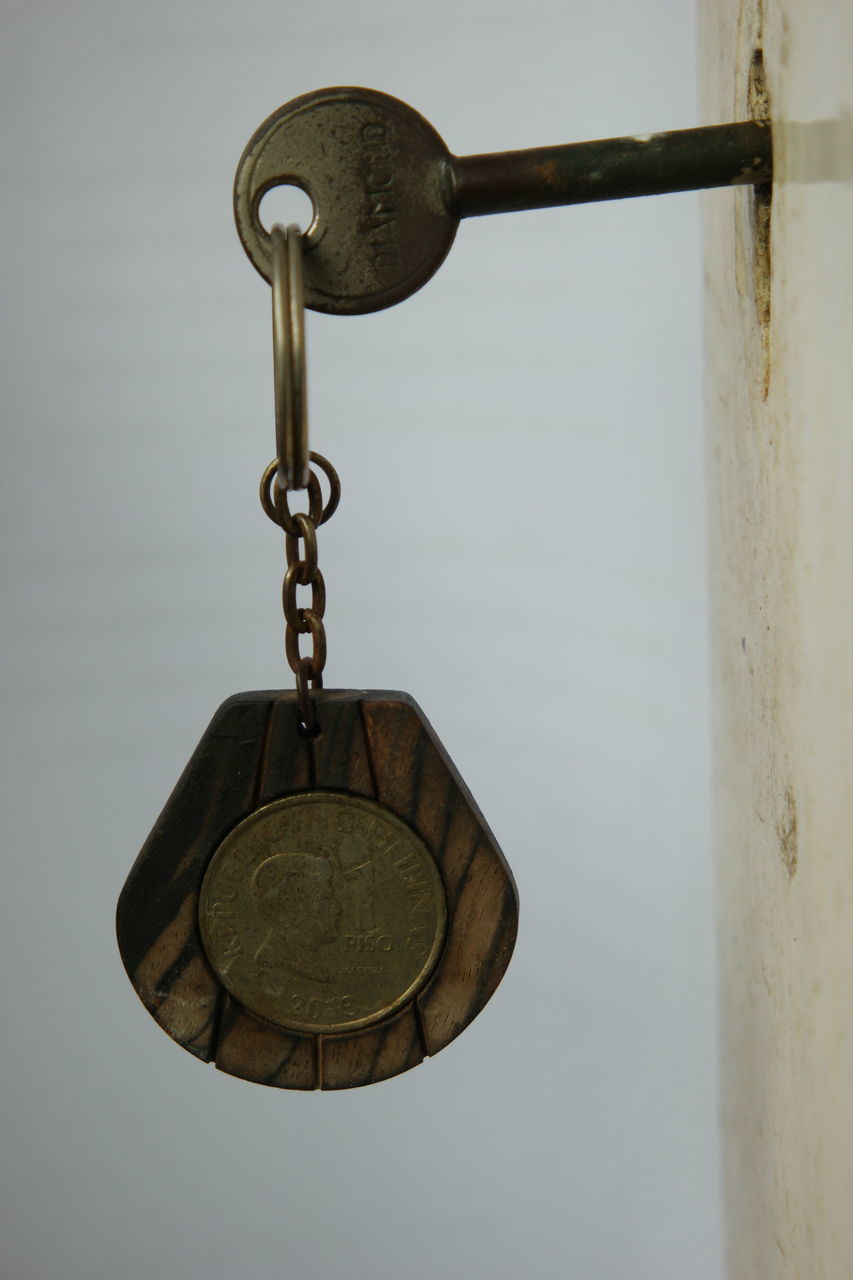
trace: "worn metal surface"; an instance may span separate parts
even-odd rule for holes
[[[307,94],[280,108],[262,124],[248,144],[237,169],[234,197],[238,233],[252,263],[269,282],[272,269],[270,236],[260,221],[261,198],[273,187],[287,183],[304,189],[312,199],[315,214],[305,236],[304,279],[306,306],[330,313],[351,314],[381,310],[410,296],[435,273],[449,250],[461,217],[711,187],[768,182],[772,179],[772,138],[769,124],[757,121],[471,157],[453,157],[435,130],[413,108],[385,94],[346,86]]]
[[[270,236],[260,222],[259,207],[264,194],[275,185],[290,184],[304,189],[313,201],[315,217],[307,230],[303,268],[306,305],[316,310],[342,314],[368,312],[387,307],[410,295],[429,279],[446,255],[456,232],[457,219],[448,212],[449,152],[435,130],[412,108],[384,94],[359,88],[333,88],[304,95],[276,111],[256,131],[240,160],[235,181],[234,204],[238,233],[254,266],[269,281],[271,273]]]
[[[772,142],[770,125],[756,120],[731,124],[454,159],[452,209],[460,217],[634,197],[695,189],[770,182],[772,174]]]

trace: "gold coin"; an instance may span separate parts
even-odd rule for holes
[[[433,857],[420,837],[390,810],[372,801],[335,792],[307,792],[275,801],[254,812],[231,831],[215,851],[202,883],[199,907],[200,934],[210,964],[229,993],[249,1011],[281,1027],[300,1032],[324,1033],[360,1029],[389,1015],[410,1000],[430,975],[440,955],[446,929],[446,902],[443,884]]]

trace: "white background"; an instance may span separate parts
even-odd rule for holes
[[[438,731],[504,848],[519,884],[523,915],[515,960],[490,1006],[456,1043],[412,1073],[364,1090],[318,1096],[268,1090],[218,1074],[172,1044],[143,1010],[122,971],[113,936],[114,901],[137,851],[218,703],[233,691],[290,684],[282,653],[282,542],[257,505],[256,480],[273,451],[268,290],[243,255],[231,223],[231,179],[246,139],[281,102],[322,85],[363,83],[411,102],[460,154],[695,125],[696,57],[691,7],[673,0],[494,3],[214,3],[44,2],[5,5],[3,430],[4,722],[2,1189],[0,1272],[5,1280],[129,1280],[300,1276],[306,1280],[554,1277],[719,1280],[720,1260],[699,307],[701,266],[696,195],[470,220],[435,280],[396,309],[365,318],[308,317],[311,442],[338,465],[345,497],[319,543],[329,596],[327,685],[409,690]]]

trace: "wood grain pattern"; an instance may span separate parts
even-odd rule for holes
[[[264,748],[259,759],[255,808],[291,793],[310,789],[313,784],[312,758],[309,743],[298,733],[298,714],[295,694],[270,693],[266,695],[269,717]]]
[[[368,745],[364,730],[361,699],[356,696],[345,700],[332,694],[325,695],[318,708],[318,717],[322,732],[313,742],[315,769],[315,785],[320,788],[346,792],[375,799],[375,789]]]
[[[322,1071],[322,1089],[338,1089],[361,1086],[392,1077],[419,1064],[425,1055],[416,1013],[410,1004],[376,1027],[352,1034],[323,1036]]]
[[[405,1071],[445,1046],[473,1019],[493,993],[508,964],[518,927],[515,885],[499,848],[458,774],[416,704],[406,694],[370,691],[323,691],[316,695],[321,735],[310,741],[299,733],[295,695],[290,692],[246,693],[230,698],[217,712],[131,871],[119,902],[117,923],[121,955],[140,998],[161,1026],[187,1049],[231,1075],[277,1087],[342,1089],[371,1083]],[[448,935],[438,965],[414,1001],[383,1022],[353,1033],[330,1035],[291,1034],[252,1015],[225,993],[206,960],[197,923],[198,898],[207,863],[228,831],[258,806],[306,789],[330,790],[373,798],[395,812],[417,832],[435,857],[445,886],[448,908]]]
[[[230,828],[252,808],[259,752],[269,709],[269,700],[257,694],[229,699],[218,710],[176,786],[133,867],[117,904],[117,935],[122,958],[130,978],[145,1007],[169,1034],[196,1056],[208,1061],[212,1054],[219,984],[206,962],[199,937],[196,912],[199,885],[212,852]]]
[[[435,1054],[460,1033],[486,1004],[502,978],[514,948],[517,930],[517,894],[511,872],[483,817],[420,709],[411,699],[399,694],[396,702],[375,697],[364,709],[379,785],[378,799],[407,819],[427,843],[440,866],[448,897],[448,936],[440,965],[418,998],[428,1053]]]
[[[318,1079],[316,1049],[313,1036],[292,1034],[271,1026],[247,1012],[227,994],[223,994],[223,1004],[216,1055],[216,1065],[219,1070],[247,1080],[275,1087],[311,1090],[321,1087]]]

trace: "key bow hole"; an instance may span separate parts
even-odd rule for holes
[[[312,229],[316,220],[316,209],[313,201],[307,190],[294,181],[289,181],[275,186],[266,191],[259,202],[258,215],[261,223],[268,234],[275,223],[285,226],[295,223],[303,233]]]

